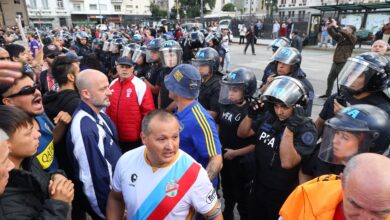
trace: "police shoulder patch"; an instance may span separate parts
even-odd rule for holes
[[[301,135],[301,139],[303,143],[307,145],[311,145],[315,143],[316,139],[315,137],[315,133],[311,131],[307,131],[305,132]]]

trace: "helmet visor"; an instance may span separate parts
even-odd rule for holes
[[[157,50],[150,50],[148,49],[145,51],[146,55],[146,61],[147,63],[151,63],[158,62],[160,59],[160,52]]]
[[[160,49],[160,59],[163,66],[166,67],[172,68],[180,64],[181,64],[182,52],[183,51],[175,48],[162,48],[164,49]]]
[[[288,107],[290,107],[294,105],[299,101],[305,96],[305,93],[303,87],[299,81],[293,78],[283,76],[285,77],[276,77],[270,84],[261,96],[261,100],[275,103],[276,102],[281,102]]]
[[[369,81],[369,80],[376,71],[372,68],[372,65],[368,62],[359,59],[353,58],[349,58],[347,62],[344,66],[339,75],[339,84],[340,86],[348,88],[349,90],[356,91],[362,90],[366,86]]]
[[[139,50],[135,50],[133,54],[132,59],[133,63],[138,63],[136,62],[140,59],[144,59],[142,58],[145,57],[145,53],[143,51]]]
[[[109,41],[105,41],[103,44],[103,46],[102,50],[106,52],[108,52],[110,48],[110,42]]]
[[[227,84],[222,82],[219,96],[219,103],[225,105],[234,104],[238,104],[242,102],[244,98],[244,92],[245,86],[242,84]]]
[[[124,47],[124,48],[121,55],[123,57],[129,57],[131,50],[129,47]]]
[[[359,153],[368,152],[370,144],[372,141],[369,134],[368,136],[366,131],[355,131],[341,130],[333,127],[329,125],[325,125],[324,133],[322,137],[322,141],[318,157],[325,162],[334,164],[339,165],[345,165],[351,157]]]
[[[300,62],[300,55],[298,51],[293,49],[289,47],[280,47],[273,55],[271,58],[271,60],[281,62],[285,64],[292,65],[296,64],[296,63]]]
[[[113,42],[111,42],[110,45],[110,49],[109,50],[110,52],[116,54],[114,53],[119,53],[119,48],[118,44],[117,44]]]

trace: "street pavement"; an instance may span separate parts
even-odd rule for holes
[[[301,67],[306,74],[308,79],[312,84],[314,88],[316,97],[314,101],[312,116],[313,120],[315,120],[322,108],[324,100],[318,98],[318,96],[323,95],[326,89],[326,80],[332,64],[332,57],[335,49],[331,47],[327,49],[323,48],[322,49],[315,46],[304,47],[302,51],[302,62]],[[238,67],[245,67],[251,69],[255,73],[257,80],[261,80],[265,68],[270,61],[272,54],[272,50],[267,46],[272,40],[263,39],[259,40],[255,46],[255,51],[256,55],[252,55],[251,49],[250,45],[245,56],[243,52],[245,45],[239,45],[235,39],[233,39],[233,43],[229,46],[231,58],[231,70]],[[362,49],[356,49],[357,53],[365,52],[369,51],[369,46],[362,46]],[[333,92],[336,92],[336,87],[334,87]]]

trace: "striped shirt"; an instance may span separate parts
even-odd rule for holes
[[[80,105],[73,115],[73,119],[67,137],[67,149],[70,160],[70,163],[73,167],[76,183],[82,187],[84,195],[88,199],[89,205],[95,214],[105,219],[105,214],[108,195],[111,189],[111,181],[115,166],[121,155],[120,149],[117,143],[118,140],[115,126],[106,114],[102,112],[96,114],[85,102],[81,102]]]
[[[196,101],[195,101],[181,111],[176,114],[181,124],[183,130],[180,133],[180,148],[191,156],[205,168],[207,167],[210,158],[217,155],[221,155],[221,146],[216,127],[215,123],[213,119],[207,111]],[[213,185],[216,186],[217,184],[217,178],[213,180]]]
[[[217,205],[217,196],[205,170],[187,154],[179,149],[176,157],[171,163],[156,170],[149,164],[146,158],[147,150],[145,146],[141,146],[124,154],[117,163],[112,185],[114,191],[122,193],[127,212],[127,219],[131,220],[162,219],[172,220],[181,219],[190,219],[197,212],[202,214],[206,214],[213,210]]]

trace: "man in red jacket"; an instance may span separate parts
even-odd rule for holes
[[[110,105],[106,110],[107,115],[108,115],[117,127],[119,138],[119,144],[124,154],[127,151],[135,148],[141,145],[140,133],[141,131],[141,122],[144,116],[150,111],[155,109],[152,94],[150,88],[140,79],[133,74],[134,64],[128,57],[120,57],[117,61],[116,69],[118,74],[118,78],[111,82],[110,89],[113,93],[110,97]]]

